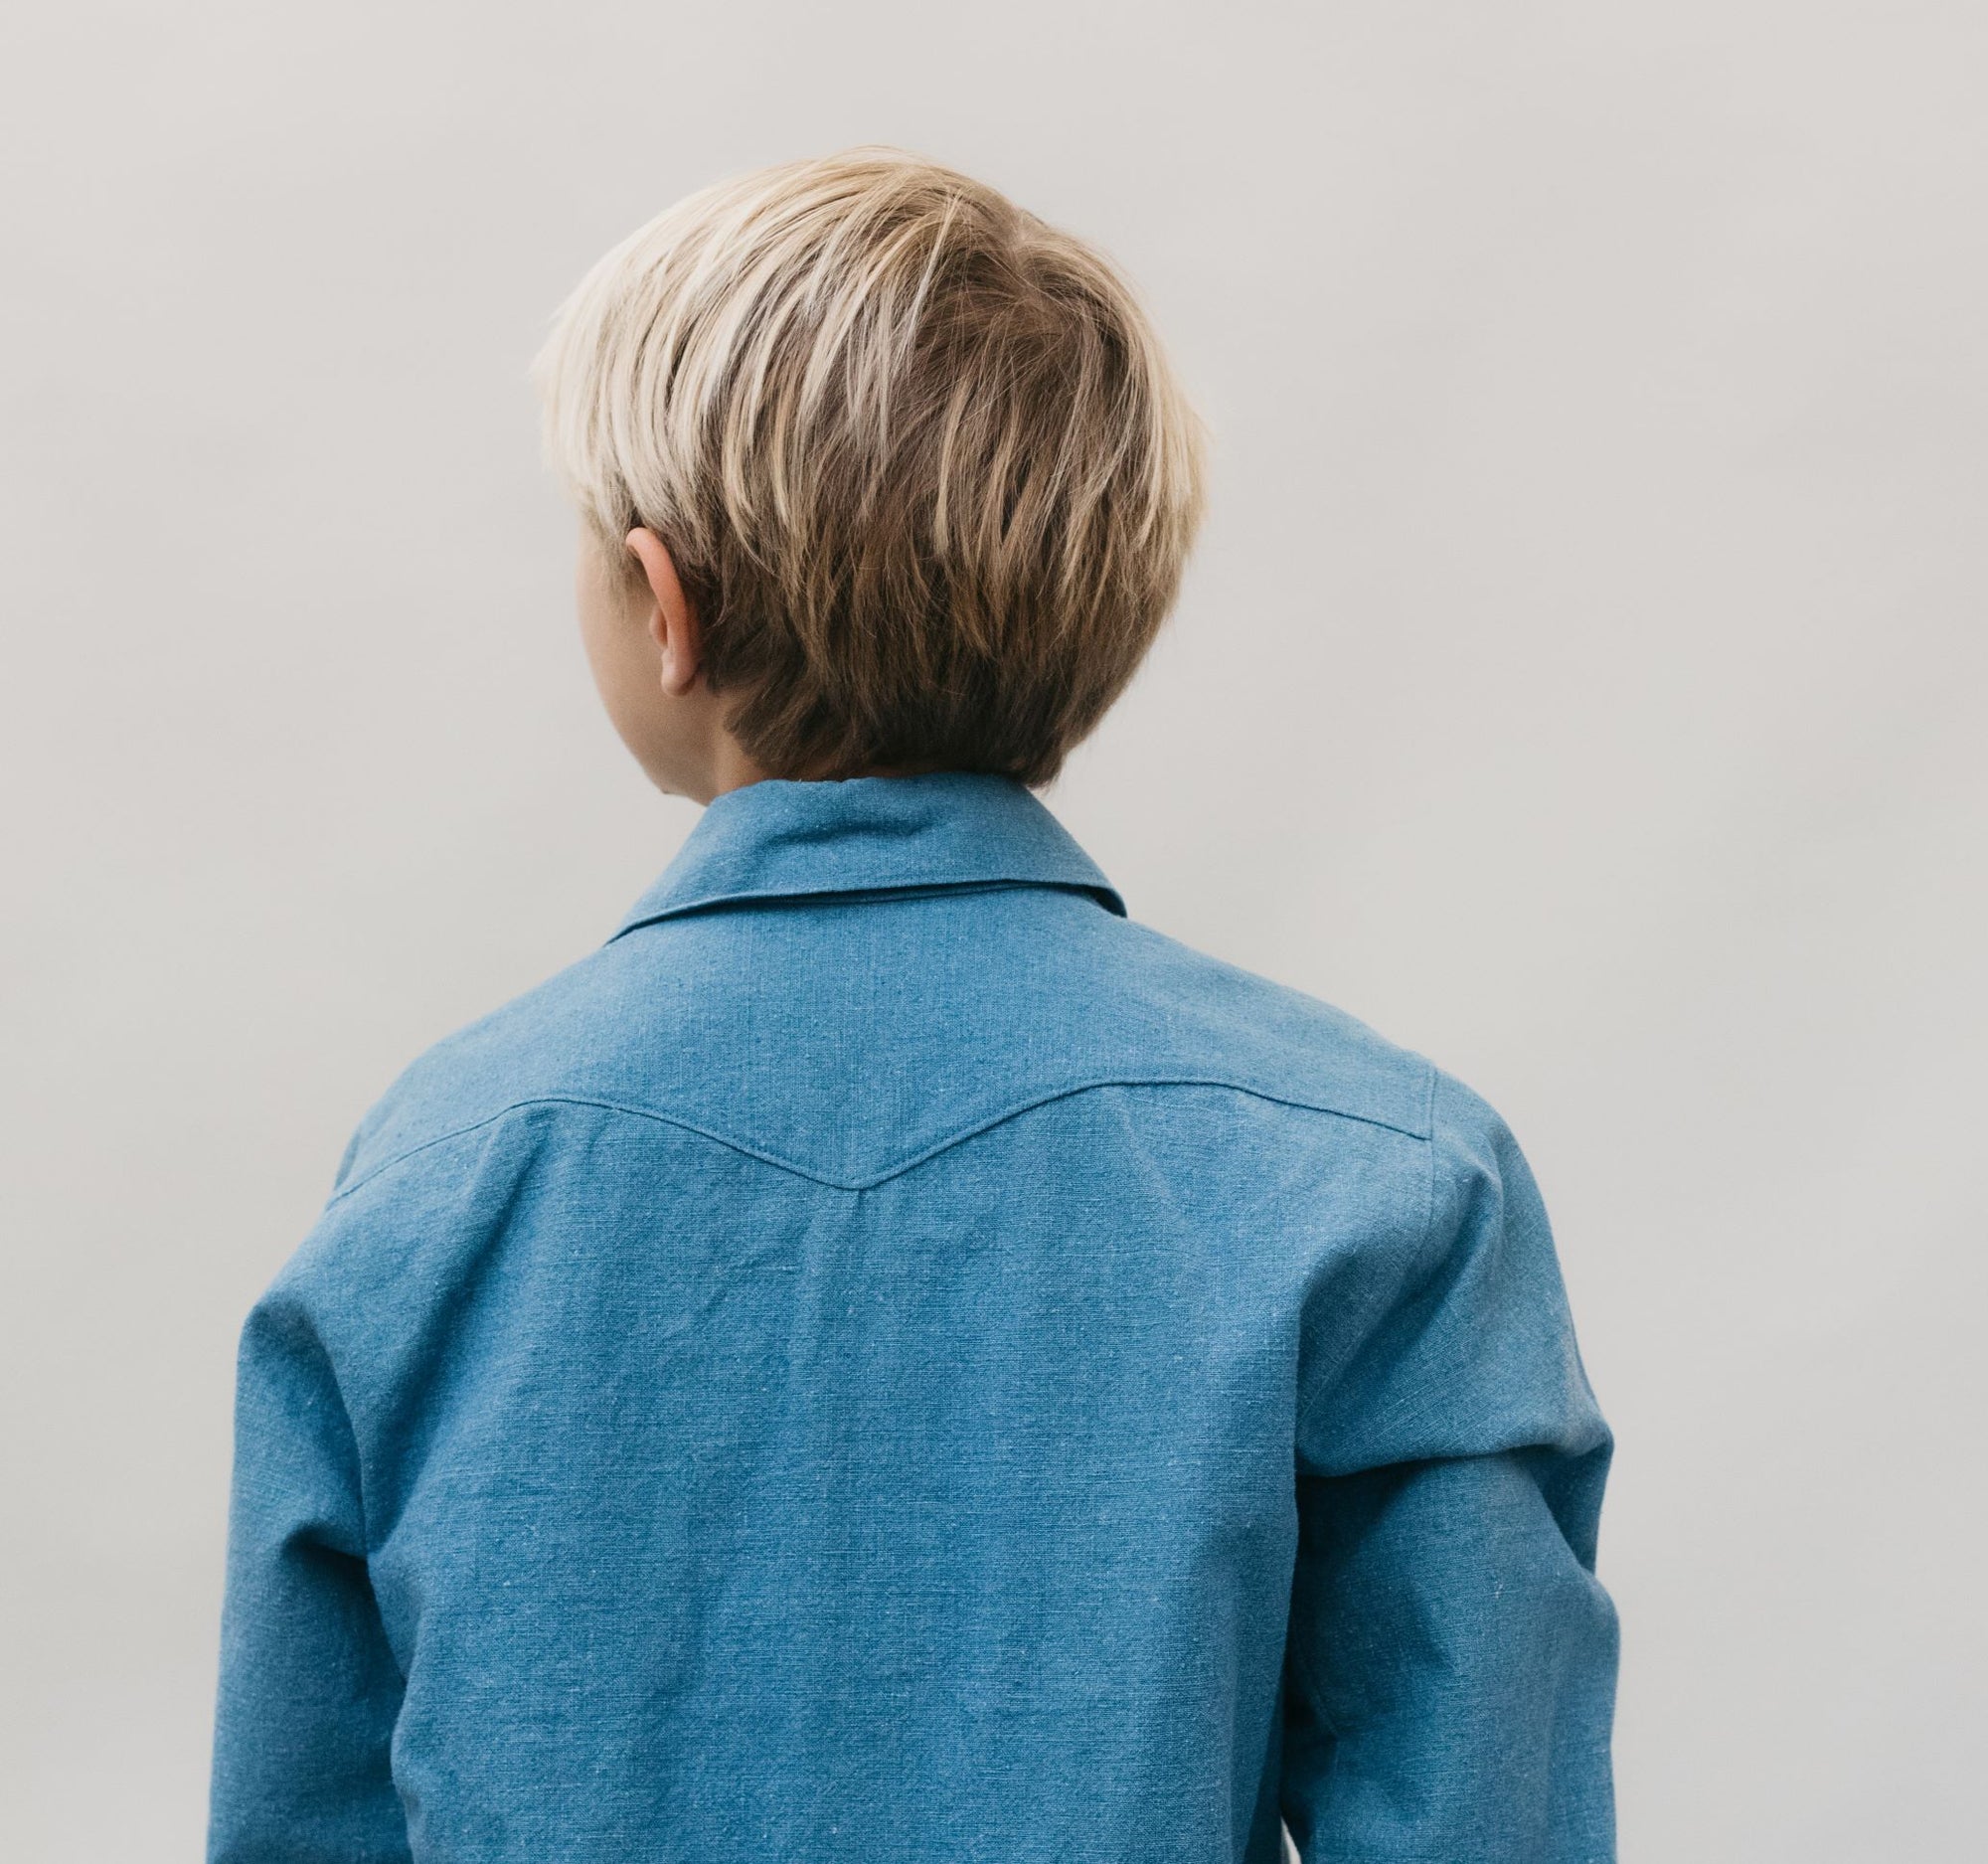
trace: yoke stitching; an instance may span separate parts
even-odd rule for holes
[[[739,1154],[824,1187],[851,1192],[871,1190],[1027,1112],[1075,1096],[1110,1087],[1194,1086],[1219,1088],[1269,1103],[1293,1106],[1395,1132],[1426,1144],[1428,1136],[1390,1121],[1252,1088],[1219,1077],[1187,1076],[1113,1076],[1080,1082],[1032,1098],[948,1135],[919,1152],[865,1178],[850,1180],[834,1178],[674,1113],[593,1097],[571,1095],[528,1096],[402,1150],[337,1189],[324,1207],[329,1209],[380,1175],[419,1153],[492,1124],[514,1112],[541,1105],[574,1105],[645,1119],[693,1134]]]

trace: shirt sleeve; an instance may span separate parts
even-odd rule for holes
[[[403,1864],[411,1857],[403,1810],[390,1774],[390,1745],[404,1687],[370,1586],[357,1448],[333,1368],[303,1301],[280,1277],[245,1324],[239,1354],[235,1452],[208,1844],[209,1864]]]
[[[1300,1415],[1297,1449],[1299,1537],[1286,1663],[1281,1806],[1305,1864],[1606,1864],[1615,1857],[1609,1742],[1618,1645],[1614,1610],[1594,1574],[1598,1514],[1612,1443],[1581,1368],[1546,1212],[1531,1171],[1504,1121],[1470,1090],[1438,1071],[1433,1082],[1426,1218],[1418,1237],[1378,1264],[1346,1265],[1327,1276],[1310,1302],[1313,1374]]]

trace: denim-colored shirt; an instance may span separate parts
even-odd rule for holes
[[[1336,1008],[1199,953],[1127,918],[1118,893],[1031,791],[1000,776],[948,774],[750,784],[714,801],[659,881],[600,949],[417,1059],[360,1123],[321,1218],[248,1315],[243,1336],[209,1856],[227,1864],[1272,1864],[1286,1822],[1307,1864],[1588,1864],[1613,1856],[1608,1747],[1616,1629],[1593,1560],[1609,1438],[1580,1365],[1542,1197],[1506,1123],[1458,1080]]]

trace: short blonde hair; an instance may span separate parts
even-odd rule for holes
[[[835,777],[878,766],[988,769],[1043,784],[1124,688],[1173,602],[1202,508],[1201,429],[1127,285],[1098,254],[964,175],[895,150],[865,148],[750,173],[689,197],[607,253],[561,309],[537,364],[549,450],[611,562],[629,562],[624,536],[639,524],[665,541],[705,631],[705,670],[714,690],[740,695],[727,720],[746,751],[774,775]]]

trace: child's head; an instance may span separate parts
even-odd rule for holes
[[[884,769],[976,768],[1045,783],[1123,689],[1173,600],[1201,508],[1198,426],[1140,310],[1102,258],[964,175],[892,151],[867,149],[757,172],[690,196],[605,255],[563,308],[538,366],[550,446],[582,511],[581,608],[596,673],[622,736],[664,787],[688,787],[665,740],[701,705],[760,775],[834,777]]]

